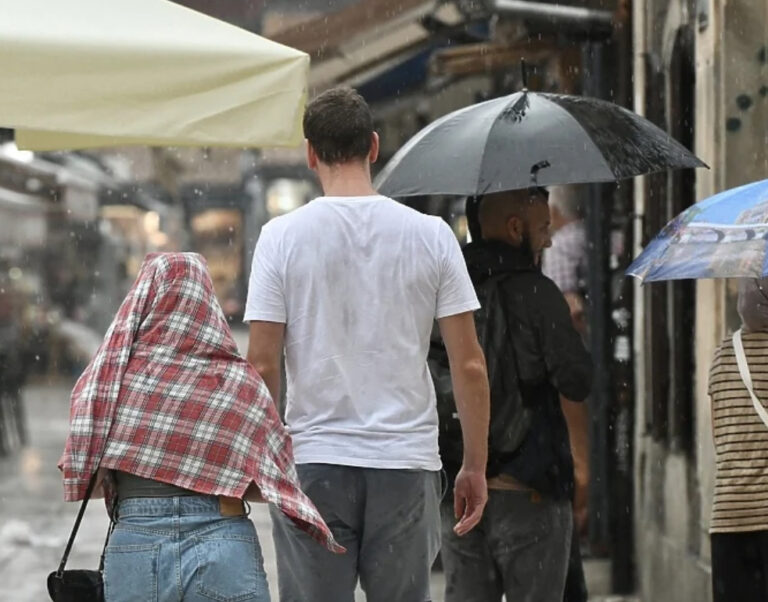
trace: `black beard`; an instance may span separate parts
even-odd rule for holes
[[[540,268],[540,265],[536,264],[535,255],[532,246],[531,237],[527,226],[524,232],[522,238],[519,248],[519,252],[535,266],[535,267]]]

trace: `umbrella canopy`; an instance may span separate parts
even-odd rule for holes
[[[297,145],[302,140],[301,118],[305,101],[309,59],[305,54],[165,0],[0,0],[0,127],[16,128],[17,145],[32,150],[54,150],[130,144],[224,146],[248,147]]]
[[[693,205],[670,222],[646,248],[627,270],[627,275],[635,276],[644,282],[661,280],[748,277],[757,278],[768,276],[768,180],[763,180],[723,192]]]
[[[523,91],[460,109],[434,122],[418,133],[399,150],[378,176],[376,184],[380,192],[395,197],[436,194],[478,195],[526,187],[611,181],[673,168],[706,166],[701,161],[664,132],[643,118],[615,104],[591,98]]]

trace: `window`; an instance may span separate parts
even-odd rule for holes
[[[646,357],[646,427],[654,439],[666,442],[674,451],[692,451],[695,390],[694,376],[695,372],[695,284],[692,280],[665,283],[653,283],[645,287],[646,317],[645,323]],[[649,59],[647,63],[646,116],[668,132],[690,150],[694,147],[695,81],[693,46],[693,33],[689,27],[679,30],[670,64],[666,73]],[[669,220],[695,202],[695,173],[691,169],[651,175],[647,180],[646,199],[645,244],[652,239]]]
[[[693,445],[695,388],[694,378],[695,368],[695,281],[689,281],[669,283],[671,328],[670,337],[670,349],[672,360],[670,364],[671,405],[669,419],[669,435],[671,447],[676,450],[691,451]],[[695,99],[694,41],[692,28],[685,27],[678,32],[670,67],[670,81],[671,135],[689,149],[694,149]],[[673,217],[695,203],[695,173],[693,169],[675,171],[671,175],[671,196],[669,204]]]

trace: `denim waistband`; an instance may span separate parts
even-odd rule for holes
[[[117,507],[117,513],[118,517],[137,516],[171,516],[194,515],[210,515],[221,516],[219,497],[208,495],[193,495],[189,496],[132,498],[120,501]]]

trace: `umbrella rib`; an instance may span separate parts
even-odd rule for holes
[[[576,116],[564,106],[554,100],[557,95],[544,94],[540,94],[541,97],[548,102],[556,106],[567,114],[570,118],[574,120],[589,141],[593,146],[596,153],[614,179],[617,182],[616,173],[606,158],[603,152],[591,134]]]
[[[506,116],[508,111],[513,110],[518,103],[523,99],[517,97],[514,101],[510,100],[506,107],[498,113],[492,121],[488,129],[488,133],[486,136],[486,143],[483,148],[481,158],[478,164],[478,172],[475,186],[475,190],[479,191],[480,187],[483,170],[483,166],[485,163],[485,159],[488,147],[487,140],[490,133],[499,121]],[[485,195],[491,186],[491,182],[488,182],[485,187],[486,188],[477,195],[481,197]],[[527,99],[527,91],[520,92],[526,100],[526,105],[528,104]],[[524,111],[516,118],[521,120],[524,115]]]

